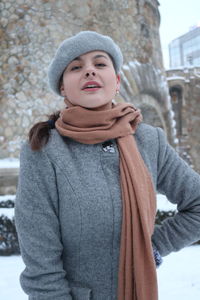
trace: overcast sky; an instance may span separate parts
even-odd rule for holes
[[[174,39],[188,32],[191,26],[192,26],[198,23],[200,27],[200,0],[158,0],[160,4],[159,9],[161,16],[160,34],[164,60],[164,64],[167,69],[169,67],[169,63],[168,44]]]

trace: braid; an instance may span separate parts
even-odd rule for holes
[[[54,128],[55,128],[55,123],[58,118],[59,118],[60,112],[61,111],[58,111],[53,114],[50,115],[48,120],[44,122],[41,122],[37,123],[30,129],[29,134],[29,142],[32,150],[36,151],[41,149],[44,145],[46,145],[49,139],[50,135],[50,130]]]

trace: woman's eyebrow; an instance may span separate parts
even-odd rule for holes
[[[77,60],[80,61],[82,59],[79,57],[77,57],[73,59],[72,62]]]
[[[98,54],[94,56],[93,59],[99,58],[104,57],[102,58],[108,59],[108,57],[104,55],[100,54]],[[81,57],[77,57],[73,59],[72,62],[75,61],[80,61],[83,59]]]
[[[104,58],[108,59],[108,57],[104,55],[100,54],[96,55],[93,57],[94,59],[103,57]]]

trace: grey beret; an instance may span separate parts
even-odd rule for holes
[[[95,50],[104,51],[112,57],[114,65],[115,70],[118,74],[120,70],[123,63],[123,58],[122,53],[120,49],[116,43],[108,36],[103,35],[93,31],[82,31],[77,34],[67,39],[62,42],[57,50],[55,55],[48,69],[48,74],[49,84],[51,88],[56,94],[60,95],[59,85],[60,79],[65,69],[72,60],[81,55],[91,51],[97,51]]]

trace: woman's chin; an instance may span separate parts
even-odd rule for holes
[[[112,108],[112,101],[107,102],[109,103],[99,104],[101,105],[89,106],[82,106],[88,109],[98,111],[110,109]]]

